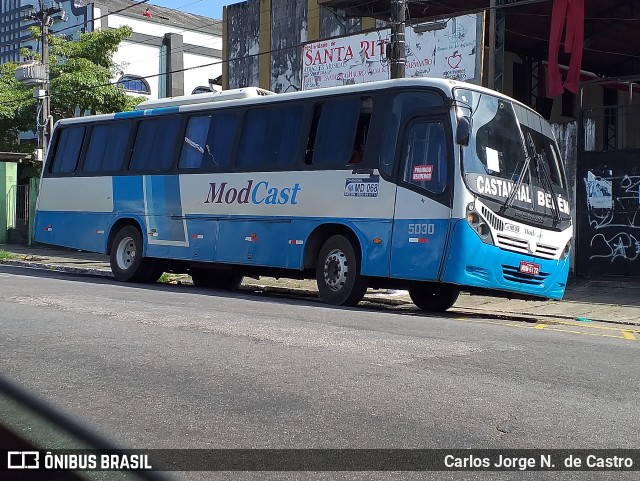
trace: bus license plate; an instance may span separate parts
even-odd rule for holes
[[[521,261],[520,263],[519,272],[524,274],[535,275],[539,275],[540,271],[540,265],[536,263],[527,262],[525,261]]]

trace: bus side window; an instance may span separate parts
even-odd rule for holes
[[[120,170],[123,164],[132,124],[131,122],[124,122],[120,123],[111,123],[99,125],[95,125],[91,130],[83,168],[83,172],[89,173],[104,172],[116,172]]]
[[[240,147],[237,160],[237,166],[243,168],[264,170],[290,168],[296,163],[296,155],[299,143],[304,111],[302,105],[284,106],[271,107],[272,106],[249,110],[244,117]]]
[[[85,133],[85,126],[71,126],[62,128],[58,136],[56,147],[50,170],[53,173],[62,173],[67,174],[75,172],[78,162],[82,146]]]
[[[165,118],[149,119],[142,120],[139,125],[130,164],[130,170],[135,172],[146,171],[160,172],[167,171],[172,165],[174,157],[174,152],[180,128],[180,119],[174,116]]]
[[[215,162],[206,141],[211,121],[211,116],[204,117],[192,117],[189,121],[186,130],[179,163],[179,168],[190,169],[199,169],[203,162],[204,157],[210,155],[214,164]]]
[[[406,152],[404,176],[403,181],[418,186],[433,193],[439,194],[445,191],[447,180],[447,154],[444,125],[440,122],[420,122],[412,125],[408,133],[408,144]]]
[[[361,105],[357,128],[353,146],[351,158],[349,164],[361,163],[364,158],[367,139],[372,112],[372,97],[368,97],[361,100]]]
[[[230,162],[230,155],[237,124],[237,114],[229,112],[223,112],[212,115],[193,117],[189,119],[183,142],[179,163],[179,169],[196,169],[217,170],[227,167]]]
[[[357,98],[343,99],[315,104],[313,121],[307,145],[307,151],[304,162],[317,168],[342,168],[351,163],[356,145],[361,148],[365,137],[364,126],[359,137],[357,135],[361,113],[361,99]]]

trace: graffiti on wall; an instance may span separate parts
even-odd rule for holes
[[[307,16],[308,0],[271,0],[271,75],[270,84],[271,90],[277,93],[283,93],[301,90],[302,85],[301,74],[301,60],[302,44],[307,41]]]
[[[228,73],[229,89],[251,86],[259,86],[259,12],[260,4],[259,0],[249,0],[242,3],[227,5],[228,45]]]
[[[361,29],[361,18],[346,17],[345,11],[330,9],[320,5],[320,38],[324,39],[341,36],[348,35],[359,32]]]
[[[587,274],[624,275],[640,275],[640,169],[637,162],[637,154],[626,159],[629,154],[618,152],[616,161],[604,163],[605,153],[599,153],[600,165],[593,162],[591,166],[584,169],[581,176],[584,211],[580,229],[580,244],[582,249],[583,267]],[[593,155],[589,158],[595,159],[599,156]]]

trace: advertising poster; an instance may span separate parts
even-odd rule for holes
[[[386,56],[387,45],[390,41],[390,29],[382,29],[344,37],[319,41],[306,44],[303,51],[302,81],[304,90],[343,85],[356,84],[373,81],[389,79],[389,63]],[[473,82],[481,76],[476,70],[478,31],[478,15],[474,14],[447,19],[444,29],[417,33],[421,27],[407,27],[405,31],[406,41],[406,77],[440,77],[464,81]]]

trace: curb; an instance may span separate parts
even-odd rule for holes
[[[105,277],[113,277],[112,272],[102,269],[96,268],[76,267],[53,264],[49,264],[38,262],[14,260],[12,259],[0,260],[0,265],[10,265],[19,267],[23,267],[60,272],[67,272],[77,274],[91,275]]]
[[[458,307],[453,306],[457,313],[469,315],[485,315],[497,318],[532,323],[538,322],[553,325],[566,325],[577,326],[591,324],[578,321],[573,317],[559,314],[555,315],[546,314],[534,315],[525,312],[511,311],[497,312],[480,308]],[[0,265],[8,265],[60,272],[113,278],[112,271],[98,268],[76,267],[63,265],[29,261],[23,261],[12,259],[0,259]],[[293,295],[319,299],[318,292],[300,288],[300,289],[262,285],[258,283],[243,284],[243,289],[249,290],[258,289],[263,292],[284,295]],[[373,303],[391,306],[411,305],[411,301],[400,299],[386,299],[378,297],[374,298],[365,296],[364,300]],[[617,321],[598,319],[590,319],[591,322],[640,327],[640,322],[628,321],[621,320]],[[631,331],[640,333],[640,329],[631,329]]]

